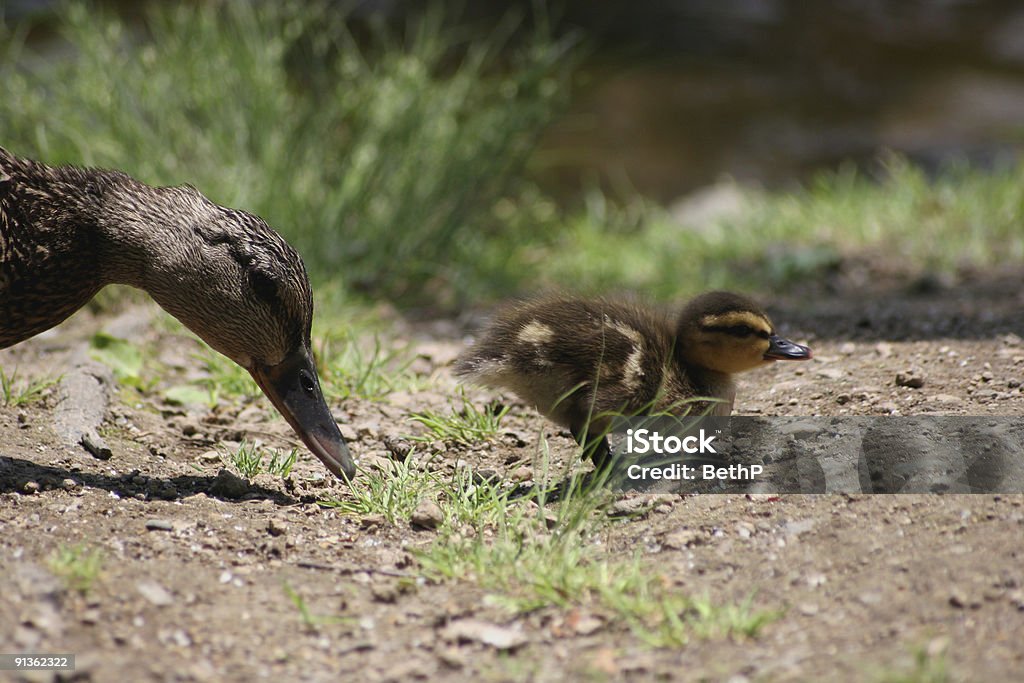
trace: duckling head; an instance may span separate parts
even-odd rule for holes
[[[753,369],[778,360],[807,360],[813,356],[809,348],[779,337],[766,313],[751,299],[736,293],[717,291],[703,294],[690,301],[681,312],[678,323],[676,354],[683,363],[725,374],[733,374]]]
[[[131,282],[145,289],[159,304],[213,348],[246,369],[305,444],[336,476],[351,479],[355,473],[355,465],[322,393],[311,348],[312,298],[308,275],[299,254],[258,216],[214,204],[190,188],[162,188],[192,206],[188,222],[180,223],[181,211],[176,214],[178,221],[160,221],[158,216],[146,216],[150,226],[163,224],[166,230],[149,231],[146,266]],[[143,260],[127,256],[134,265]]]

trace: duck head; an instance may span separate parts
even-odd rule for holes
[[[735,293],[718,291],[705,293],[691,300],[684,308],[679,319],[677,353],[685,363],[726,374],[740,373],[779,360],[806,360],[812,357],[811,349],[778,336],[769,318],[757,304],[747,297]]]
[[[308,275],[299,254],[258,216],[214,204],[190,187],[161,188],[175,209],[173,220],[151,215],[140,217],[149,227],[144,247],[150,258],[132,260],[149,264],[135,279],[158,303],[214,349],[245,368],[304,443],[337,477],[349,480],[355,475],[355,465],[322,393],[310,341],[313,305]]]

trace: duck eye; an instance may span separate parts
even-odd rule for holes
[[[314,396],[316,392],[316,387],[315,382],[308,372],[302,370],[299,374],[299,382],[303,390],[307,395]]]
[[[257,297],[268,303],[272,304],[276,303],[277,297],[277,283],[272,277],[263,271],[259,270],[249,270],[249,281]]]

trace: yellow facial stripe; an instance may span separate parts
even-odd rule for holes
[[[771,323],[767,318],[749,311],[731,311],[721,314],[704,316],[700,321],[700,327],[721,327],[725,328],[739,326],[748,326],[758,332],[763,332],[771,334],[773,330]]]

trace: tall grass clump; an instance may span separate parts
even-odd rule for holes
[[[17,27],[0,27],[0,82],[0,140],[13,151],[43,159],[120,168],[151,184],[193,184],[215,201],[259,213],[297,246],[317,279],[339,278],[350,287],[401,297],[451,295],[472,282],[473,265],[504,224],[494,206],[521,192],[521,170],[541,131],[563,104],[575,54],[570,41],[553,38],[540,19],[528,27],[513,17],[472,41],[444,11],[425,11],[400,30],[371,20],[354,24],[332,4],[289,1],[278,3],[218,2],[190,4],[149,3],[140,24],[130,24],[89,4],[66,4],[55,19],[62,44],[25,43]]]
[[[716,287],[758,289],[787,286],[825,276],[850,256],[897,267],[910,276],[1024,261],[1024,163],[1017,162],[986,171],[954,164],[931,176],[899,155],[885,154],[881,173],[872,176],[849,167],[824,171],[796,190],[776,193],[737,189],[737,209],[717,220],[693,224],[637,195],[616,202],[599,190],[589,192],[578,210],[564,215],[559,222],[565,227],[550,236],[540,286],[567,286],[586,291],[632,290],[666,300]]]

